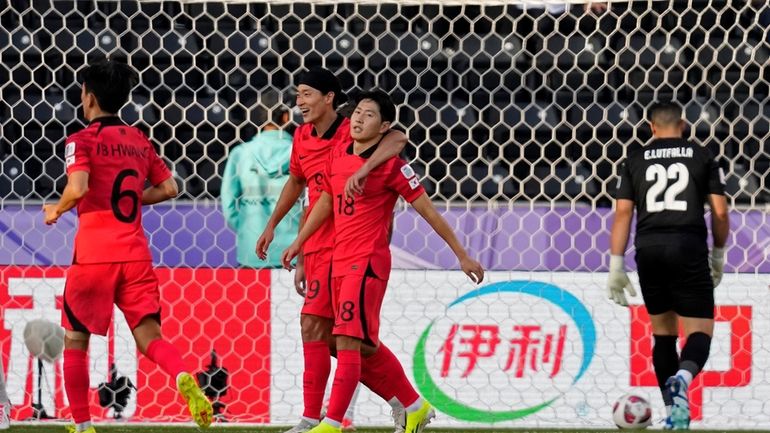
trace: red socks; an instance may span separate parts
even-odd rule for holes
[[[407,377],[402,366],[394,354],[385,345],[381,343],[376,353],[368,358],[363,358],[361,365],[361,382],[386,401],[396,397],[400,403],[406,407],[413,403],[420,397]]]
[[[65,349],[63,353],[64,360],[63,367],[63,372],[65,383],[65,387],[75,425],[90,421],[89,398],[89,368],[87,351],[74,349]],[[156,339],[149,344],[146,351],[146,356],[158,365],[175,380],[179,374],[186,371],[182,358],[178,350],[171,344],[161,339]]]
[[[314,341],[303,344],[304,362],[303,384],[304,402],[304,411],[303,416],[306,418],[319,420],[322,408],[325,389],[331,369],[330,350],[327,343],[322,341]]]
[[[338,350],[337,357],[338,361],[328,409],[326,417],[333,421],[342,422],[346,411],[350,403],[361,376],[361,355],[359,351],[355,350]]]
[[[149,343],[145,355],[149,359],[158,365],[176,381],[178,375],[186,371],[186,369],[180,353],[175,347],[166,341],[159,338]]]
[[[88,394],[89,390],[89,375],[88,356],[86,351],[74,349],[65,349],[63,353],[63,372],[65,383],[65,388],[69,402],[71,412],[75,424],[79,424],[90,421],[89,398]]]

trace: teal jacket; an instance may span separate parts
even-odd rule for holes
[[[297,236],[301,208],[298,202],[276,228],[274,239],[268,250],[268,256],[266,261],[259,260],[255,252],[256,243],[274,209],[282,189],[288,177],[290,156],[292,147],[292,136],[284,131],[274,130],[260,132],[250,140],[232,149],[226,164],[221,191],[221,201],[225,218],[229,227],[235,231],[237,236],[237,260],[240,265],[248,267],[279,267],[281,254]]]

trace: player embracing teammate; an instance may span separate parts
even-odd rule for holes
[[[327,160],[331,149],[350,140],[350,120],[334,111],[346,98],[335,75],[323,68],[314,68],[298,76],[296,104],[302,115],[303,123],[295,132],[289,171],[289,176],[267,225],[256,246],[257,255],[264,260],[274,229],[300,197],[304,189],[307,189],[308,208],[306,215],[315,207],[322,191]],[[331,265],[334,242],[334,228],[331,220],[321,226],[317,232],[309,238],[298,258],[294,281],[297,292],[305,298],[300,321],[303,344],[304,366],[303,380],[304,412],[300,422],[285,433],[301,433],[309,431],[320,422],[324,394],[331,369],[331,355],[335,348],[332,335],[334,320],[331,284]],[[374,167],[400,153],[406,144],[406,136],[401,131],[392,131],[383,139],[383,144],[370,160],[370,165]],[[390,399],[397,433],[403,432],[403,406],[395,399]],[[354,181],[357,176],[352,176],[350,184],[352,188],[356,186]],[[357,175],[365,174],[368,167],[364,167]]]
[[[391,260],[388,237],[393,211],[399,196],[407,200],[447,243],[458,258],[462,269],[476,284],[482,281],[484,272],[480,264],[469,257],[446,222],[436,211],[412,169],[399,157],[393,156],[369,172],[363,194],[350,196],[346,192],[346,183],[377,151],[395,119],[395,107],[387,93],[378,90],[361,93],[355,102],[355,109],[351,117],[351,139],[332,148],[325,169],[321,194],[306,220],[297,239],[285,252],[282,259],[285,267],[292,268],[291,262],[314,233],[330,221],[334,224],[334,242],[332,264],[332,305],[334,312],[334,334],[338,359],[327,417],[310,433],[338,433],[341,419],[359,380],[388,402],[395,397],[406,409],[405,433],[420,433],[435,415],[431,405],[420,397],[409,381],[398,359],[379,339],[379,316],[391,268]]]

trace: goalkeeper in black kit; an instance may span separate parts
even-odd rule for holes
[[[728,209],[724,191],[724,174],[708,149],[683,138],[685,123],[682,117],[682,108],[674,103],[660,103],[650,108],[650,124],[654,138],[649,144],[629,153],[620,166],[614,219],[610,242],[610,269],[607,287],[609,298],[623,306],[628,305],[624,291],[635,297],[635,291],[624,270],[624,254],[628,241],[633,213],[637,212],[635,246],[639,280],[645,305],[650,317],[654,338],[653,365],[667,411],[666,429],[688,430],[690,421],[688,387],[707,361],[714,327],[714,289],[722,279],[725,246],[729,231]],[[704,206],[707,201],[710,207],[713,245],[709,253]],[[677,337],[680,323],[687,339],[680,356],[677,353]]]

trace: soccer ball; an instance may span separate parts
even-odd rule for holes
[[[644,398],[633,394],[626,394],[619,398],[614,404],[612,414],[614,423],[621,429],[640,429],[648,427],[652,422],[652,411],[650,403]]]

